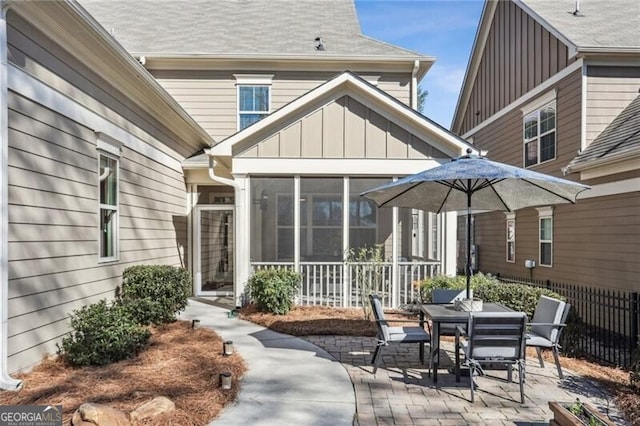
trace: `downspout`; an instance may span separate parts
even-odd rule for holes
[[[205,153],[209,156],[209,166],[208,171],[210,179],[215,182],[230,186],[231,186],[236,190],[240,190],[240,186],[235,180],[218,176],[215,173],[214,168],[216,163],[213,157],[208,149],[205,149]]]
[[[0,319],[1,323],[0,334],[0,389],[16,390],[21,387],[22,381],[14,379],[8,375],[8,251],[8,145],[9,141],[8,134],[8,65],[7,14],[10,7],[4,1],[0,1],[1,12],[0,23],[0,148],[0,229]]]
[[[417,72],[419,68],[420,62],[419,60],[415,60],[412,72],[411,79],[411,105],[410,105],[413,109],[417,110],[418,104]]]

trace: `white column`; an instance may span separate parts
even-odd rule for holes
[[[349,302],[348,297],[350,296],[348,278],[348,271],[349,267],[346,261],[347,259],[347,253],[349,249],[349,232],[350,202],[349,183],[350,185],[349,177],[344,177],[343,186],[343,233],[342,256],[343,263],[342,294],[342,306],[345,307],[349,306]]]
[[[300,208],[300,187],[301,183],[300,180],[300,176],[294,176],[294,269],[298,272],[302,272],[300,266],[300,262],[301,258],[300,254],[301,250],[300,243],[300,236],[301,232],[300,225],[301,224],[300,213],[301,209]]]
[[[441,252],[442,274],[450,276],[456,275],[457,249],[457,212],[448,212],[444,213],[440,213],[443,219],[442,222],[441,233],[442,237],[441,239],[443,243]]]
[[[240,306],[242,302],[242,298],[251,272],[250,261],[250,214],[249,210],[251,205],[250,200],[250,192],[248,188],[249,182],[249,178],[244,175],[240,176],[234,176],[234,180],[237,184],[235,195],[235,230],[234,228],[236,246],[234,255],[235,259],[234,284],[234,288],[235,302],[236,306]]]
[[[398,216],[399,211],[398,207],[393,207],[392,217],[393,223],[392,233],[393,237],[392,246],[392,271],[391,294],[391,306],[395,308],[399,305],[399,282],[398,277],[399,273],[398,262],[399,251],[398,242],[400,235],[398,231]]]

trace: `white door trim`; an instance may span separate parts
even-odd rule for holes
[[[220,205],[199,205],[195,206],[195,213],[193,243],[194,286],[193,290],[195,296],[234,297],[234,290],[222,292],[214,291],[202,291],[201,288],[201,240],[201,212],[206,211],[228,211],[232,213],[234,222],[236,221],[236,215],[234,206],[230,204],[224,204]],[[235,260],[236,240],[235,224],[234,226],[233,239],[233,248],[234,252],[232,255]],[[235,263],[233,268],[236,268]],[[233,275],[235,278],[235,271]]]

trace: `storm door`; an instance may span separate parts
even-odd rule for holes
[[[196,265],[196,294],[206,296],[233,296],[234,258],[234,218],[233,209],[227,205],[222,206],[196,206],[196,251],[195,255]]]

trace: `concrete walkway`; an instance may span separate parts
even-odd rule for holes
[[[235,318],[228,318],[228,309],[200,301],[190,300],[187,308],[180,318],[186,320],[199,319],[201,326],[210,327],[225,340],[233,340],[235,348],[248,365],[236,403],[226,409],[211,425],[313,425],[324,426],[353,425],[356,409],[354,388],[349,375],[343,366],[324,350],[302,339],[278,333],[252,323]]]
[[[237,402],[225,410],[211,425],[298,425],[303,426],[368,425],[514,425],[548,425],[552,416],[548,401],[573,402],[577,398],[593,405],[618,425],[625,425],[624,420],[613,404],[611,395],[590,380],[565,370],[565,380],[559,380],[553,362],[549,362],[541,369],[536,359],[527,359],[526,402],[521,405],[517,382],[508,383],[505,372],[488,372],[488,376],[475,378],[479,387],[474,404],[469,402],[469,380],[467,376],[458,384],[446,370],[451,361],[453,342],[442,341],[441,367],[438,384],[434,384],[425,367],[419,361],[417,345],[393,345],[384,350],[384,365],[373,377],[370,362],[376,339],[369,337],[329,336],[306,336],[306,340],[278,333],[236,318],[228,318],[229,309],[191,300],[181,319],[200,319],[201,325],[214,329],[224,340],[232,340],[236,349],[249,365],[243,378]]]

